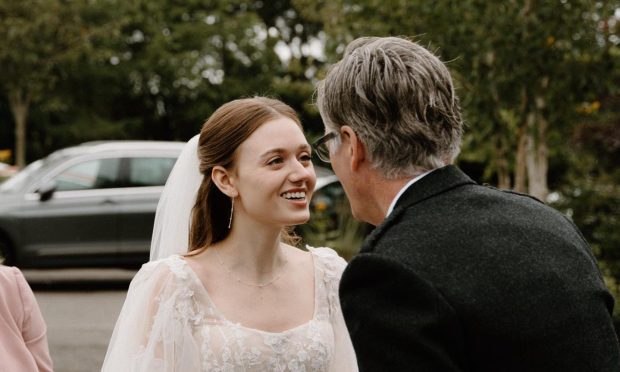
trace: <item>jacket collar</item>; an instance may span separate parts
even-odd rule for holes
[[[382,236],[386,229],[390,226],[410,207],[420,202],[438,195],[460,186],[468,184],[475,184],[475,182],[454,165],[448,165],[433,171],[412,185],[401,195],[396,204],[394,209],[381,224],[376,227],[363,243],[360,253],[369,252],[373,250],[376,241]]]
[[[433,171],[415,183],[404,192],[395,205],[394,212],[399,209],[406,208],[419,202],[445,192],[456,187],[467,184],[475,184],[475,182],[464,173],[460,169],[453,165],[448,165]]]

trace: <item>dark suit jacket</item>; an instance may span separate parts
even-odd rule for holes
[[[340,290],[341,304],[362,371],[487,371],[491,372],[508,371],[620,371],[619,348],[611,318],[613,300],[606,288],[588,245],[576,227],[562,214],[529,196],[478,185],[454,166],[448,166],[434,171],[411,186],[399,199],[394,210],[383,223],[374,230],[342,275]]]

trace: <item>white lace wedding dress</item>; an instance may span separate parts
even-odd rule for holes
[[[246,327],[228,320],[220,314],[197,276],[184,260],[177,255],[145,264],[133,279],[124,305],[112,336],[102,370],[111,372],[130,371],[152,372],[163,371],[262,371],[329,371],[338,372],[357,371],[356,359],[340,307],[338,292],[339,281],[346,263],[330,248],[309,248],[314,260],[315,284],[315,316],[307,323],[280,333],[272,333]]]

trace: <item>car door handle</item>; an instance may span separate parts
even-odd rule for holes
[[[101,202],[102,205],[112,205],[117,204],[114,200],[110,199],[106,199]]]

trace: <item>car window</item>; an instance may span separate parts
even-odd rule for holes
[[[80,190],[97,189],[119,187],[118,177],[120,161],[120,158],[105,158],[79,163],[70,167],[55,177],[54,178],[57,186],[56,191]]]
[[[139,157],[135,158],[130,158],[129,187],[154,186],[162,186],[164,185],[173,166],[176,161],[176,158],[167,157],[157,158],[146,158]]]

